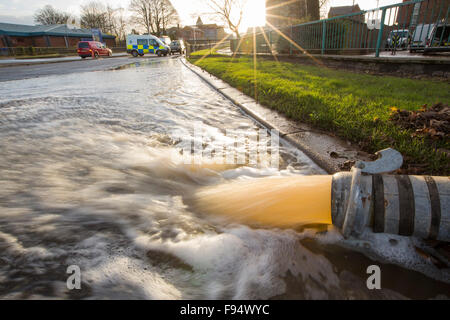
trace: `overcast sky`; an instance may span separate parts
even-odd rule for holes
[[[58,9],[70,12],[78,15],[80,6],[87,3],[91,0],[4,0],[0,0],[0,22],[30,24],[34,24],[33,17],[34,12],[48,4],[53,6]],[[197,15],[208,12],[208,8],[206,4],[208,0],[171,0],[179,13],[183,25],[187,25],[195,23]],[[356,0],[355,2],[363,9],[370,9],[377,7],[377,0]],[[100,0],[104,3],[108,3],[114,7],[120,7],[127,8],[130,0]],[[330,0],[330,6],[351,5],[354,0]],[[401,0],[379,0],[380,6],[401,2]],[[265,0],[252,0],[250,1],[260,2],[263,7]],[[203,18],[204,22],[208,22],[208,18],[205,14]]]

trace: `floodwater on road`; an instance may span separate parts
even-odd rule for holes
[[[450,277],[448,269],[439,269],[414,248],[421,245],[417,240],[394,236],[368,234],[358,240],[344,240],[334,228],[286,230],[252,227],[214,218],[195,211],[186,200],[197,189],[230,181],[255,179],[269,177],[323,174],[304,154],[288,146],[280,147],[279,169],[260,164],[251,166],[191,168],[172,156],[181,139],[174,132],[192,132],[194,123],[201,123],[220,140],[226,140],[225,129],[255,131],[259,127],[234,105],[214,91],[176,59],[144,61],[112,71],[87,72],[0,83],[0,298],[120,299],[257,299],[444,298],[450,296]],[[381,266],[382,290],[367,290],[368,265]],[[72,264],[81,268],[81,290],[69,290],[66,285],[67,269]]]

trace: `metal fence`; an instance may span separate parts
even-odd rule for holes
[[[259,53],[273,53],[296,54],[302,53],[321,54],[351,54],[355,55],[375,53],[375,57],[379,57],[381,51],[392,48],[429,51],[433,50],[438,51],[450,49],[450,23],[449,19],[450,7],[450,0],[414,0],[410,1],[345,15],[291,26],[277,27],[269,25],[263,28],[255,28],[253,33],[247,34],[239,40],[235,39],[231,41],[231,48],[233,52],[251,53],[255,51]]]
[[[207,49],[213,51],[211,50],[229,49],[230,45],[230,41],[226,41],[226,39],[219,39],[217,40],[185,40],[186,50],[187,55],[188,55],[192,52],[203,50]]]
[[[76,54],[76,49],[70,48],[60,47],[62,48],[56,47],[7,47],[5,48],[0,48],[0,55],[5,56],[30,56],[37,55],[58,54]]]

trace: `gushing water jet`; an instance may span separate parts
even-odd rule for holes
[[[310,224],[334,224],[346,237],[360,235],[365,228],[370,228],[375,232],[379,232],[446,241],[450,241],[450,177],[391,175],[385,174],[401,168],[403,159],[400,153],[392,149],[386,149],[378,152],[379,159],[373,162],[358,161],[350,172],[343,172],[333,175],[266,178],[234,182],[202,190],[196,194],[197,206],[202,211],[228,217],[238,222],[276,227],[289,228]]]

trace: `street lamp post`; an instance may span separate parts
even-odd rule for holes
[[[191,28],[193,28],[194,40],[194,53],[196,50],[196,28],[198,27],[194,26]]]

